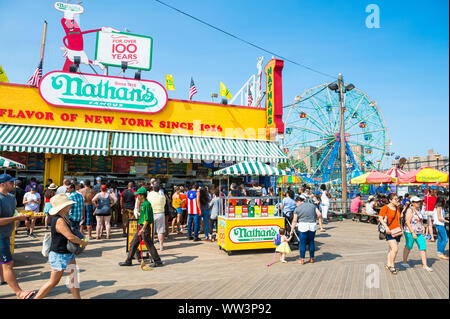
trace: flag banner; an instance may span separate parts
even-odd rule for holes
[[[167,90],[171,90],[175,91],[175,88],[173,80],[173,76],[171,75],[166,75],[166,88]]]
[[[248,88],[248,93],[247,106],[252,106],[253,100],[252,94],[251,92],[250,85]]]
[[[221,81],[220,84],[220,96],[225,96],[227,99],[231,99],[232,97],[232,96],[226,87]]]
[[[42,61],[41,61],[35,71],[31,77],[27,82],[29,84],[33,86],[38,87],[40,80],[42,77]]]
[[[3,82],[8,83],[9,81],[6,75],[6,74],[2,68],[1,64],[0,67],[0,82]]]
[[[189,92],[189,100],[192,100],[192,96],[197,93],[197,91],[192,77],[191,76],[191,80]]]

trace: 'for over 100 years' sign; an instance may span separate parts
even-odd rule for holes
[[[153,39],[150,37],[118,32],[100,32],[97,33],[97,39],[95,59],[105,65],[112,66],[121,67],[123,62],[127,62],[129,68],[146,70],[147,71],[151,69],[152,49]]]
[[[57,72],[47,73],[42,79],[40,83],[39,90],[41,97],[48,103],[55,106],[72,107],[96,109],[105,109],[117,111],[149,113],[156,113],[161,111],[166,105],[168,100],[168,96],[164,87],[160,84],[153,81],[132,79],[75,73]]]

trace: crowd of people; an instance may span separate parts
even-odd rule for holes
[[[232,183],[228,190],[223,186],[191,184],[174,186],[164,190],[157,179],[136,184],[131,181],[124,190],[119,191],[116,183],[103,183],[99,176],[93,186],[89,180],[78,182],[76,178],[64,180],[61,187],[48,180],[44,188],[34,179],[23,189],[20,181],[4,173],[0,178],[0,252],[1,276],[21,299],[44,298],[59,282],[65,270],[76,262],[74,253],[67,250],[69,241],[84,247],[92,240],[102,240],[105,231],[105,240],[111,239],[111,227],[121,227],[123,237],[127,237],[127,224],[130,219],[137,219],[138,229],[131,241],[125,261],[118,264],[122,266],[131,266],[134,257],[142,262],[142,256],[138,252],[140,242],[144,242],[151,257],[149,266],[153,268],[165,265],[157,251],[163,251],[166,240],[170,240],[169,234],[185,236],[191,241],[217,241],[217,219],[226,206],[225,196],[231,195],[230,204],[246,206],[248,197],[257,196],[257,205],[276,205],[274,189],[255,184],[250,188]],[[408,269],[408,256],[415,242],[418,247],[424,270],[434,271],[428,266],[426,252],[426,240],[434,241],[434,226],[437,231],[438,258],[446,259],[445,250],[448,239],[445,224],[449,222],[444,213],[448,210],[448,194],[441,194],[430,190],[423,200],[415,196],[398,197],[394,192],[386,196],[370,196],[364,205],[359,193],[352,202],[351,209],[354,216],[363,212],[377,219],[384,229],[389,251],[385,268],[395,275],[398,271],[394,263],[401,236],[405,237],[402,266]],[[280,242],[276,251],[281,252],[280,261],[286,262],[285,255],[291,252],[289,244],[297,241],[299,248],[299,263],[303,265],[306,261],[306,251],[309,250],[309,263],[314,263],[316,230],[325,232],[324,226],[327,222],[331,196],[324,184],[313,194],[309,186],[304,185],[295,192],[290,189],[286,191],[278,208],[286,221],[286,228],[280,229]],[[45,212],[45,228],[51,235],[50,253],[48,257],[52,270],[49,281],[38,291],[25,291],[20,288],[15,277],[9,239],[16,223],[16,231],[24,221],[28,237],[35,238],[36,217],[17,213],[24,211]],[[73,298],[80,298],[79,288],[72,288]],[[122,224],[118,225],[120,215]],[[95,225],[95,236],[92,230]]]

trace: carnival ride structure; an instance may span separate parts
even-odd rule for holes
[[[298,173],[306,173],[315,180],[324,183],[341,178],[340,147],[342,140],[340,136],[339,105],[339,95],[328,87],[329,83],[325,83],[309,89],[299,96],[284,114],[285,133],[281,143],[284,150],[288,155],[291,167]],[[380,109],[375,102],[365,93],[356,88],[343,94],[343,104],[345,135],[346,163],[347,177],[349,179],[375,169],[380,170],[384,163],[386,154],[389,150],[389,143],[388,130]]]

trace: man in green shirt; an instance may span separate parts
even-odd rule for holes
[[[154,267],[158,267],[163,265],[161,260],[154,245],[151,230],[151,225],[154,221],[152,208],[150,202],[146,199],[147,195],[147,190],[141,186],[135,194],[138,195],[138,200],[142,203],[140,208],[139,225],[139,230],[132,239],[126,261],[118,263],[121,266],[132,266],[132,258],[136,253],[139,246],[139,237],[142,237],[145,244],[150,253],[152,258],[155,261],[149,266]]]

